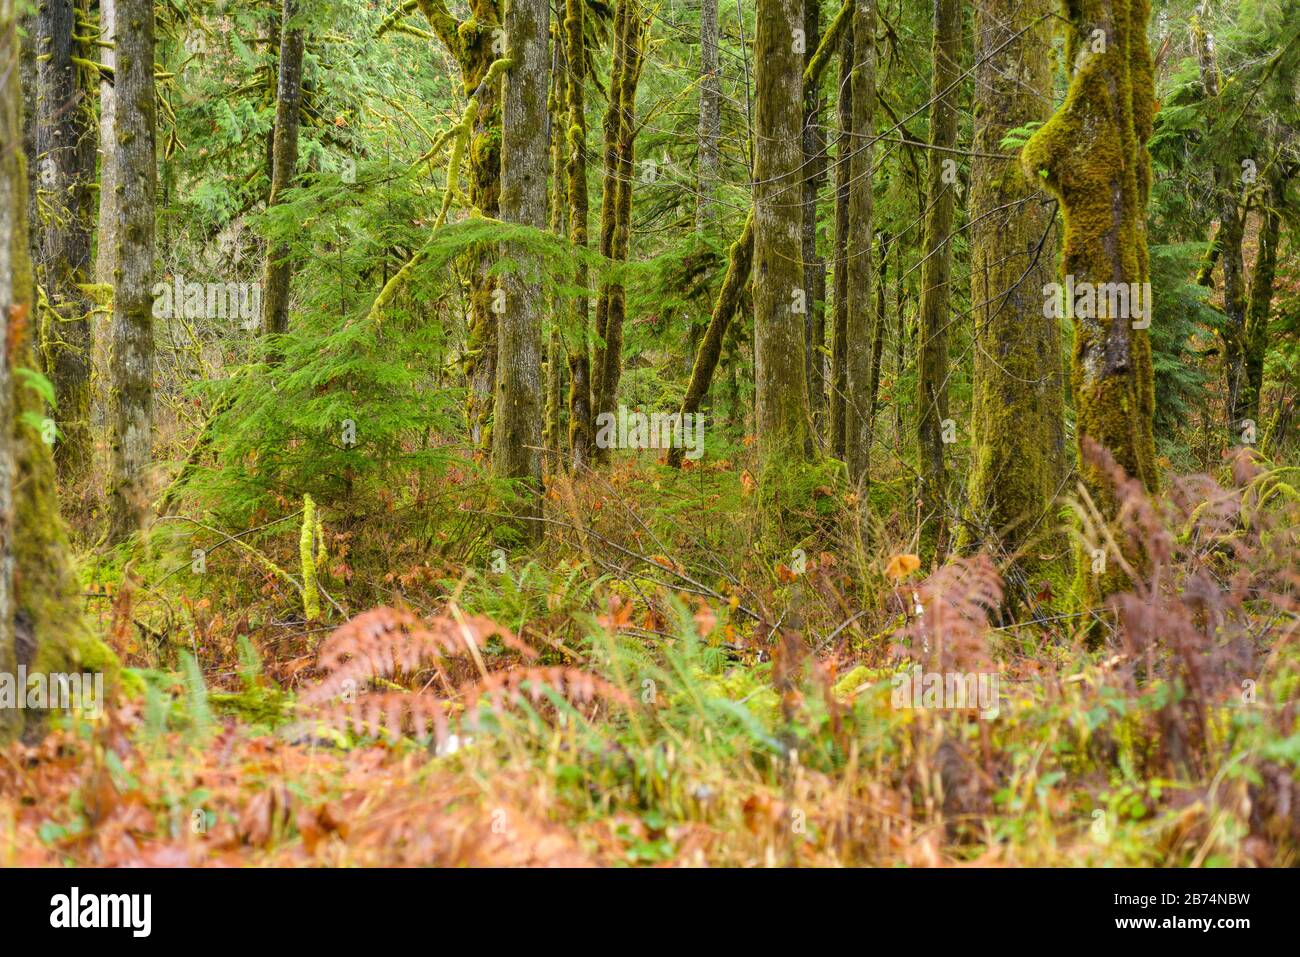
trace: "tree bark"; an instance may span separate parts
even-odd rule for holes
[[[1268,328],[1274,292],[1281,221],[1280,211],[1284,201],[1286,178],[1281,171],[1275,170],[1270,172],[1251,284],[1245,332],[1245,389],[1240,401],[1242,418],[1252,421],[1259,429],[1264,366],[1268,345]]]
[[[806,457],[809,439],[807,390],[804,372],[804,315],[794,309],[804,288],[801,254],[801,169],[803,158],[801,143],[802,56],[794,51],[793,37],[802,24],[802,4],[796,0],[758,0],[755,42],[754,286],[755,332],[756,435],[764,476],[790,467]]]
[[[1145,214],[1151,179],[1150,158],[1146,149],[1154,114],[1154,85],[1146,29],[1149,10],[1147,0],[1082,0],[1069,6],[1066,50],[1071,79],[1065,102],[1023,148],[1022,165],[1028,179],[1042,182],[1059,198],[1064,220],[1062,273],[1080,283],[1143,283],[1149,281]],[[1128,315],[1111,316],[1105,307],[1094,316],[1076,319],[1071,373],[1075,407],[1080,479],[1104,517],[1115,516],[1118,506],[1108,480],[1093,457],[1084,453],[1091,442],[1109,450],[1126,472],[1153,494],[1158,488],[1153,436],[1154,382],[1149,334]],[[1088,606],[1128,584],[1116,561],[1108,563],[1101,574],[1092,574],[1088,556],[1081,554],[1078,568],[1081,598]],[[1141,556],[1129,556],[1140,568]]]
[[[566,46],[569,69],[568,90],[568,130],[566,135],[570,242],[584,252],[588,244],[588,194],[586,174],[586,130],[585,107],[586,57],[583,0],[566,0]],[[591,367],[589,357],[589,300],[586,294],[588,270],[585,262],[579,261],[575,283],[580,292],[575,300],[573,330],[568,353],[569,387],[569,440],[572,470],[576,474],[590,465],[593,445]]]
[[[706,331],[699,345],[687,391],[680,411],[683,416],[698,412],[701,404],[708,393],[713,375],[719,362],[726,334],[739,305],[745,285],[749,280],[752,266],[754,218],[752,212],[747,218],[741,235],[731,247],[728,267]],[[680,445],[669,449],[667,460],[671,467],[680,469],[685,450]]]
[[[80,478],[91,462],[93,445],[89,426],[91,381],[91,312],[94,304],[83,288],[90,282],[91,244],[93,229],[92,187],[96,168],[90,71],[74,61],[89,59],[88,44],[77,37],[88,29],[85,0],[43,0],[37,18],[39,54],[36,141],[41,195],[37,271],[50,311],[40,316],[42,363],[56,390],[55,418],[62,437],[55,445],[55,461],[64,480]]]
[[[720,161],[719,143],[721,134],[721,96],[719,72],[719,45],[718,0],[701,0],[701,49],[700,118],[698,128],[698,149],[695,224],[697,232],[703,232],[712,219],[715,187],[719,175]]]
[[[948,330],[952,252],[950,238],[954,216],[955,184],[952,172],[956,142],[959,64],[962,23],[961,4],[956,0],[934,0],[934,32],[930,120],[931,149],[928,158],[928,201],[923,248],[926,257],[922,270],[917,367],[918,453],[921,482],[918,491],[923,517],[922,546],[940,559],[948,552],[948,526],[945,500],[947,488],[943,432],[948,413]]]
[[[849,211],[850,185],[852,181],[851,155],[854,148],[853,121],[854,30],[846,29],[841,43],[839,88],[837,109],[839,126],[835,167],[835,214],[834,263],[832,273],[833,297],[829,432],[828,445],[835,457],[845,459],[845,418],[847,383],[846,360],[849,307],[848,294],[850,218]]]
[[[992,0],[975,9],[975,115],[970,207],[971,231],[971,297],[974,327],[972,454],[965,521],[958,539],[963,548],[989,546],[1026,565],[1019,553],[1027,535],[1045,520],[1065,470],[1063,373],[1059,320],[1044,315],[1042,288],[1051,282],[1054,213],[1034,182],[1026,178],[1016,163],[996,157],[1007,131],[1047,119],[1050,109],[1051,0]]]
[[[154,353],[151,292],[154,255],[156,97],[154,79],[154,13],[152,0],[118,0],[117,93],[118,143],[111,156],[116,168],[111,173],[118,192],[115,257],[111,376],[111,482],[108,507],[108,541],[119,544],[142,527],[148,508],[153,406],[152,380]]]
[[[845,457],[850,483],[856,486],[867,481],[871,441],[871,387],[873,332],[872,286],[873,258],[873,145],[876,96],[875,0],[857,0],[854,13],[853,132],[848,203],[847,290],[847,324],[845,332]]]
[[[543,407],[541,314],[542,294],[541,265],[522,243],[509,252],[518,269],[505,277],[505,309],[499,320],[498,373],[493,424],[493,475],[501,479],[522,480],[524,497],[516,512],[525,520],[521,530],[528,541],[540,540],[542,482],[541,431]],[[545,230],[547,207],[547,143],[545,134],[549,77],[549,0],[509,0],[505,9],[507,55],[512,63],[505,80],[502,122],[501,218],[505,221]]]
[[[803,194],[802,252],[807,310],[805,316],[805,376],[808,384],[813,433],[819,435],[825,402],[823,347],[825,336],[825,265],[817,252],[817,218],[818,196],[826,173],[826,138],[821,126],[822,99],[820,77],[808,78],[807,74],[820,43],[821,35],[820,0],[805,0],[803,29],[805,34],[805,68],[803,134],[804,173]]]
[[[275,125],[274,129],[271,190],[268,206],[274,206],[283,201],[283,193],[293,185],[299,147],[299,122],[302,98],[302,79],[305,38],[299,18],[298,0],[283,0]],[[264,334],[282,334],[287,332],[292,265],[288,245],[281,243],[268,251],[264,271],[262,330]]]
[[[112,288],[114,267],[113,258],[117,241],[111,230],[116,220],[114,209],[117,193],[112,177],[113,164],[108,159],[115,146],[115,107],[116,99],[114,85],[107,77],[101,77],[99,87],[100,106],[99,143],[100,174],[94,282],[97,286]],[[106,384],[110,381],[108,346],[111,334],[111,308],[106,308],[107,298],[101,295],[92,319],[92,379],[96,384],[92,398],[92,423],[95,428],[103,428],[107,420],[109,398]],[[115,66],[115,40],[116,0],[99,0],[101,39],[109,45],[100,49],[98,59],[112,70]]]

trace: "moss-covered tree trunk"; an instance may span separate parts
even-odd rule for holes
[[[956,186],[954,152],[956,144],[962,11],[959,0],[934,0],[933,68],[930,109],[930,151],[928,155],[927,188],[928,209],[925,219],[920,309],[918,319],[917,382],[917,430],[920,485],[918,492],[923,519],[922,548],[940,558],[947,552],[949,531],[946,508],[947,478],[944,444],[944,422],[948,416],[948,353],[952,257],[951,233],[953,224]]]
[[[99,144],[100,172],[95,260],[93,280],[100,292],[97,298],[97,308],[92,317],[92,380],[93,384],[91,419],[94,428],[102,429],[107,420],[109,369],[109,343],[111,331],[111,310],[106,293],[111,290],[113,279],[113,254],[116,249],[116,237],[110,232],[117,219],[112,209],[118,195],[111,179],[113,166],[108,160],[116,140],[115,115],[115,89],[109,75],[100,76],[99,89],[100,112],[99,123]],[[100,40],[107,45],[99,49],[98,60],[112,71],[115,63],[115,20],[116,0],[99,0]]]
[[[852,179],[851,158],[854,147],[853,132],[853,102],[854,30],[846,29],[841,43],[837,111],[839,128],[835,166],[835,214],[832,280],[833,290],[833,309],[831,323],[831,353],[829,434],[827,444],[835,457],[843,459],[845,455],[845,399],[847,387],[846,358],[849,305],[848,301],[849,263],[848,252],[850,232],[849,197]]]
[[[1028,533],[1054,521],[1048,513],[1065,469],[1062,362],[1059,319],[1045,315],[1043,288],[1052,281],[1054,210],[1036,182],[1027,179],[1017,162],[1001,158],[1003,139],[1010,130],[1045,121],[1050,113],[1051,0],[992,0],[976,8],[974,35],[975,85],[973,156],[970,193],[971,293],[974,341],[971,438],[972,460],[968,479],[967,512],[958,541],[963,548],[984,545],[1024,562],[1019,553]]]
[[[565,170],[567,158],[565,147],[567,126],[568,96],[565,21],[563,17],[553,27],[553,67],[551,79],[549,136],[551,173],[550,227],[555,236],[567,236],[568,195]],[[563,308],[560,295],[556,292],[552,297],[551,319],[547,343],[546,378],[546,403],[543,434],[543,441],[547,454],[544,463],[544,473],[562,470],[564,444],[561,428],[561,413],[564,378],[562,369],[566,361],[558,323]]]
[[[302,96],[302,82],[305,35],[302,26],[298,0],[283,0],[282,8],[275,125],[273,139],[271,191],[268,205],[273,206],[283,201],[283,193],[293,185],[299,149],[299,131]],[[264,271],[262,329],[264,334],[282,334],[287,332],[292,266],[288,245],[282,243],[268,248]]]
[[[886,230],[879,233],[878,245],[879,265],[876,277],[876,305],[872,330],[869,417],[871,422],[873,437],[878,401],[881,367],[886,343],[888,262],[891,238]]]
[[[569,205],[569,232],[571,244],[585,252],[588,242],[588,195],[586,169],[586,130],[585,107],[586,58],[583,0],[566,0],[566,57],[569,69],[568,86],[568,124],[566,133],[567,177]],[[574,314],[568,349],[569,393],[569,442],[572,468],[575,473],[590,466],[593,446],[591,365],[589,355],[589,300],[586,293],[588,270],[585,261],[579,261],[575,283],[579,291],[574,304]]]
[[[108,540],[118,544],[141,528],[149,509],[149,472],[152,442],[154,341],[151,293],[154,256],[156,96],[154,81],[154,12],[151,0],[118,0],[117,80],[117,146],[111,155],[113,181],[118,192],[114,280],[111,364],[111,469],[108,511]]]
[[[516,511],[525,520],[521,528],[527,540],[539,540],[541,527],[542,461],[541,457],[543,408],[541,311],[543,300],[541,264],[523,245],[505,251],[518,267],[504,278],[505,306],[499,321],[498,375],[493,422],[493,476],[522,482],[523,497]],[[549,0],[510,0],[505,7],[506,54],[511,63],[504,86],[502,125],[501,217],[505,221],[544,230],[547,210],[547,151],[546,128],[549,75]]]
[[[634,179],[635,119],[635,101],[643,57],[643,25],[636,0],[620,0],[616,15],[616,28],[619,32],[610,83],[610,101],[604,123],[605,151],[605,177],[602,201],[601,252],[616,263],[627,262],[630,248],[632,187]],[[593,375],[593,405],[595,414],[615,410],[622,365],[622,339],[626,308],[626,291],[621,281],[602,284],[596,317],[597,337]],[[607,459],[609,449],[596,449],[597,459]]]
[[[821,36],[821,0],[804,0],[805,65],[803,135],[804,168],[802,240],[806,300],[805,327],[805,370],[814,435],[819,435],[825,401],[823,348],[825,337],[825,265],[819,256],[817,245],[817,218],[818,198],[826,173],[826,137],[821,125],[822,97],[820,79],[806,76],[819,47]]]
[[[1242,185],[1235,157],[1229,159],[1226,152],[1214,168],[1214,181],[1219,220],[1217,232],[1211,244],[1214,254],[1209,254],[1198,278],[1208,285],[1215,260],[1221,264],[1223,280],[1223,307],[1224,321],[1220,331],[1223,350],[1228,435],[1234,439],[1242,425],[1247,388],[1246,373],[1247,346],[1246,341],[1246,298],[1243,251],[1245,214],[1239,203]],[[1215,100],[1220,96],[1221,84],[1212,39],[1203,28],[1198,15],[1193,24],[1193,39],[1195,43],[1202,86],[1207,99]]]
[[[37,276],[49,306],[40,315],[40,345],[44,367],[54,386],[56,398],[55,418],[61,436],[55,446],[55,459],[62,478],[77,479],[90,464],[93,446],[89,422],[91,385],[91,313],[94,302],[84,289],[91,280],[91,243],[94,225],[93,187],[96,153],[91,71],[84,65],[91,57],[86,0],[42,0],[37,19],[39,53],[36,140],[40,201]]]
[[[697,412],[708,393],[713,376],[720,359],[726,334],[740,302],[744,288],[749,279],[752,267],[754,218],[752,212],[747,218],[741,235],[731,247],[727,270],[711,315],[711,319],[698,347],[687,390],[680,411],[683,416]],[[668,465],[680,469],[685,449],[679,445],[668,450]]]
[[[801,193],[803,156],[801,131],[803,58],[792,41],[802,24],[802,3],[797,0],[758,0],[755,48],[754,278],[756,435],[764,477],[805,458],[810,436],[804,354],[804,289],[801,247],[802,210]]]
[[[1254,422],[1260,429],[1260,407],[1263,385],[1264,364],[1268,346],[1269,321],[1274,293],[1281,225],[1281,210],[1284,200],[1286,177],[1282,171],[1275,168],[1270,171],[1261,219],[1255,263],[1252,275],[1245,330],[1245,389],[1240,401],[1240,418]]]
[[[1031,180],[1041,177],[1060,202],[1064,223],[1062,273],[1078,283],[1146,283],[1149,277],[1145,214],[1151,179],[1150,159],[1146,147],[1153,123],[1154,87],[1146,27],[1149,11],[1147,0],[1076,0],[1064,6],[1070,82],[1065,101],[1026,145],[1021,156],[1025,173]],[[1080,478],[1105,518],[1115,518],[1117,504],[1106,478],[1082,451],[1090,440],[1109,450],[1121,466],[1153,493],[1157,488],[1153,433],[1154,381],[1149,333],[1138,317],[1123,309],[1113,316],[1105,297],[1100,297],[1095,315],[1077,316],[1071,370]],[[1117,562],[1109,561],[1098,575],[1091,560],[1080,560],[1078,568],[1081,599],[1089,604],[1127,584]]]
[[[695,224],[697,231],[703,231],[712,220],[714,195],[720,167],[721,95],[719,68],[719,43],[718,0],[701,0],[700,13],[701,58],[700,69],[700,115],[698,127],[698,154],[697,158]]]
[[[493,50],[501,24],[497,0],[472,0],[469,18],[461,22],[450,14],[443,0],[417,0],[417,5],[459,67],[465,96],[476,96],[478,104],[469,146],[469,199],[475,209],[488,218],[499,217],[501,112],[500,96],[497,84],[483,82],[499,52]],[[489,274],[493,251],[486,246],[471,253],[469,331],[464,366],[468,387],[467,418],[473,444],[480,449],[490,444],[490,419],[493,408],[492,391],[496,382],[497,318],[493,311],[494,281]]]
[[[850,482],[857,486],[867,480],[871,441],[873,314],[873,198],[874,116],[876,100],[875,0],[856,0],[854,14],[854,61],[852,105],[853,124],[848,205],[847,285],[846,296],[848,310],[845,347],[846,384],[844,422],[845,440],[844,456]]]
[[[9,147],[0,153],[0,342],[9,343],[13,328],[27,318],[22,314],[22,300],[30,307],[30,299],[17,284],[23,281],[14,264],[15,238],[22,232],[19,221],[26,213],[22,199],[25,192],[18,181],[22,173],[22,155],[13,145],[20,139],[22,103],[19,88],[19,43],[13,0],[0,0],[0,142]],[[7,347],[0,351],[0,521],[0,674],[16,674],[17,654],[14,637],[14,539],[13,482],[16,468],[11,359]],[[7,743],[21,730],[21,710],[0,707],[0,743]]]
[[[17,367],[34,367],[33,303],[34,285],[27,214],[27,162],[20,148],[22,99],[17,64],[19,53],[14,0],[0,0],[0,140],[7,148],[0,149],[0,319],[5,347],[0,353],[0,422],[4,427],[0,442],[0,672],[14,673],[19,664],[34,672],[108,671],[112,659],[100,643],[91,641],[80,613],[79,584],[69,561],[70,549],[55,495],[55,470],[52,453],[29,420],[42,409],[39,395],[11,373]],[[28,739],[40,733],[39,712],[0,708],[0,742],[22,732]]]

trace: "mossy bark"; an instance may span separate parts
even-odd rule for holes
[[[621,0],[615,19],[622,38],[616,43],[615,60],[610,80],[611,96],[604,124],[605,146],[605,180],[602,201],[601,245],[603,253],[616,263],[626,262],[630,251],[631,217],[636,123],[635,116],[635,99],[643,61],[644,24],[636,0]],[[593,375],[593,406],[596,413],[615,410],[622,367],[622,339],[626,308],[626,292],[622,282],[603,284],[597,308],[597,337]],[[607,460],[608,449],[596,449],[597,459]]]
[[[1145,146],[1151,134],[1155,104],[1151,57],[1146,35],[1148,0],[1075,0],[1063,6],[1070,82],[1064,103],[1027,143],[1021,155],[1026,177],[1040,178],[1060,201],[1064,224],[1062,272],[1079,283],[1143,283],[1150,279],[1145,218],[1151,179],[1150,159]],[[1129,316],[1111,316],[1105,303],[1094,318],[1076,318],[1071,370],[1080,479],[1105,518],[1114,519],[1118,502],[1096,464],[1082,457],[1083,444],[1090,440],[1110,450],[1119,464],[1153,493],[1158,487],[1153,435],[1154,384],[1149,333]],[[1108,562],[1102,574],[1093,574],[1091,560],[1078,562],[1079,596],[1088,607],[1127,584],[1117,562]],[[1139,554],[1129,558],[1141,565]]]
[[[114,208],[117,216],[111,363],[111,470],[108,509],[108,541],[119,544],[142,527],[148,511],[153,408],[152,382],[154,350],[151,290],[154,258],[156,96],[154,80],[154,12],[151,0],[119,0],[116,85],[118,100],[116,147],[111,155],[118,198]]]
[[[586,128],[585,109],[586,55],[583,0],[566,0],[566,57],[568,64],[568,126],[565,138],[569,210],[569,234],[571,243],[584,252],[588,244],[588,195],[586,169]],[[589,355],[589,300],[586,294],[588,270],[585,262],[579,261],[575,284],[580,291],[575,299],[571,337],[568,346],[569,396],[569,443],[572,469],[576,473],[590,465],[593,450],[591,365]]]
[[[40,672],[113,671],[114,660],[105,647],[90,636],[80,612],[79,585],[69,560],[70,548],[57,505],[53,456],[29,418],[41,410],[41,397],[11,374],[14,368],[36,366],[32,319],[34,284],[27,214],[27,163],[20,149],[0,149],[0,323],[4,348],[0,353],[0,422],[5,428],[0,440],[0,672],[13,672],[19,663]],[[21,124],[21,104],[14,0],[0,0],[0,142],[18,144]],[[0,742],[20,733],[29,738],[40,732],[40,713],[0,708]]]
[[[999,157],[1007,131],[1047,120],[1050,110],[1051,0],[991,0],[977,8],[974,28],[976,73],[970,203],[971,237],[971,294],[974,342],[970,472],[967,487],[967,510],[957,542],[961,548],[986,547],[1028,569],[1036,563],[1021,552],[1028,535],[1054,523],[1050,511],[1065,471],[1064,424],[1064,375],[1058,318],[1045,316],[1043,287],[1052,281],[1052,261],[1056,250],[1055,214],[1037,182],[1027,178],[1018,163]]]
[[[1207,284],[1216,260],[1222,266],[1223,321],[1220,334],[1223,350],[1228,436],[1234,439],[1242,426],[1247,388],[1246,298],[1243,249],[1245,225],[1245,213],[1240,204],[1241,186],[1238,168],[1225,158],[1215,165],[1214,180],[1219,217],[1218,228],[1198,278]],[[1198,20],[1194,19],[1192,29],[1204,95],[1210,100],[1218,100],[1221,84],[1212,39]]]
[[[805,64],[803,134],[804,169],[802,240],[806,301],[805,326],[805,370],[814,435],[819,434],[825,401],[825,384],[823,350],[825,335],[825,265],[819,256],[817,245],[817,217],[818,197],[827,172],[826,137],[821,125],[822,99],[820,76],[809,77],[809,69],[820,46],[821,32],[820,0],[804,0]]]
[[[37,18],[39,52],[36,143],[40,190],[37,277],[49,306],[40,317],[40,348],[45,369],[55,388],[56,408],[54,414],[61,436],[55,445],[55,460],[62,479],[75,481],[91,463],[93,443],[90,430],[92,301],[83,288],[90,283],[94,207],[92,191],[96,164],[91,70],[75,62],[91,60],[87,0],[43,0]]]
[[[283,201],[283,193],[293,185],[299,149],[299,119],[301,111],[305,35],[302,26],[298,0],[283,0],[282,8],[275,123],[273,139],[271,189],[268,205],[273,207]],[[288,331],[289,298],[292,274],[292,264],[288,245],[282,243],[268,249],[264,268],[262,330],[264,334],[282,334]]]
[[[874,225],[873,167],[876,95],[875,0],[856,0],[854,15],[854,71],[852,77],[853,132],[848,203],[847,288],[847,321],[845,351],[846,386],[844,420],[844,458],[851,484],[860,485],[868,479],[871,439],[872,376],[874,331],[872,274]]]
[[[796,0],[758,0],[755,44],[754,284],[756,437],[764,476],[795,465],[807,456],[810,437],[808,401],[805,377],[803,313],[795,309],[804,287],[801,253],[802,206],[800,202],[802,177],[801,117],[803,60],[791,41],[802,24],[802,4]]]
[[[712,379],[720,358],[727,331],[739,306],[743,291],[751,273],[754,243],[754,217],[752,212],[747,218],[741,235],[731,247],[727,269],[705,333],[699,344],[686,394],[680,410],[683,416],[697,412],[708,393]],[[679,445],[668,450],[668,465],[680,469],[685,450]]]
[[[891,238],[886,230],[879,233],[878,244],[879,265],[876,276],[876,305],[872,330],[870,382],[869,387],[869,413],[873,437],[878,401],[881,367],[885,344],[885,334],[887,327],[887,300],[888,260]]]
[[[1252,275],[1245,330],[1245,386],[1240,401],[1240,417],[1254,422],[1259,428],[1264,366],[1268,345],[1269,322],[1274,293],[1280,235],[1281,216],[1286,180],[1283,174],[1276,169],[1270,172],[1264,208],[1262,212],[1255,263]]]
[[[498,374],[493,422],[493,473],[496,478],[518,481],[524,486],[514,512],[521,517],[520,532],[531,542],[541,538],[542,446],[543,387],[542,380],[542,282],[540,261],[523,246],[506,250],[518,268],[505,277],[505,310],[499,318]],[[546,127],[549,74],[549,31],[550,9],[548,0],[512,0],[506,5],[505,28],[511,66],[505,77],[502,129],[501,219],[540,230],[546,227],[547,199],[547,154]]]
[[[496,57],[493,50],[494,34],[501,22],[497,0],[472,0],[469,18],[461,22],[449,13],[443,0],[418,0],[418,7],[459,67],[465,96],[477,96],[478,108],[474,117],[468,152],[470,202],[484,217],[499,217],[501,105],[497,82],[483,83]],[[486,246],[471,253],[469,331],[464,366],[469,388],[467,415],[473,445],[484,449],[490,440],[490,421],[496,377],[497,331],[496,315],[492,310],[494,280],[489,275],[492,250]]]
[[[918,318],[917,381],[917,430],[923,551],[941,559],[947,553],[949,530],[946,506],[948,483],[943,435],[948,412],[948,354],[952,257],[951,235],[954,217],[956,184],[951,173],[956,143],[962,25],[962,8],[958,0],[934,0],[933,67],[930,110],[930,144],[927,173],[928,208],[925,219],[920,309]]]
[[[835,212],[832,280],[833,292],[833,308],[831,326],[831,367],[829,389],[829,432],[827,444],[834,456],[843,460],[845,454],[845,420],[847,380],[846,365],[847,334],[849,310],[848,293],[849,259],[847,254],[850,232],[849,198],[852,179],[851,156],[854,148],[853,131],[853,98],[854,30],[845,28],[841,45],[837,111],[839,128],[835,166]]]
[[[549,131],[551,174],[550,227],[554,234],[561,237],[567,235],[568,196],[565,170],[568,98],[565,21],[561,19],[559,23],[553,25],[553,65],[549,107],[550,112]],[[542,442],[548,452],[543,464],[545,473],[562,469],[564,445],[561,418],[565,357],[557,320],[563,305],[557,292],[552,299],[551,320],[547,343],[546,376],[546,403]]]
[[[116,218],[113,208],[117,195],[112,176],[113,164],[107,160],[114,147],[116,100],[114,85],[106,76],[101,76],[99,86],[100,111],[99,126],[100,172],[94,278],[95,285],[103,290],[111,290],[113,279],[113,257],[117,241],[112,231]],[[111,303],[104,297],[99,300],[91,321],[92,331],[92,380],[93,384],[91,419],[94,428],[102,429],[107,420],[109,399],[107,386],[110,380],[109,363],[109,344],[111,333]],[[101,40],[110,46],[100,48],[99,60],[112,70],[115,63],[115,42],[116,0],[99,0]]]
[[[698,150],[696,178],[695,228],[702,232],[712,220],[715,187],[719,176],[721,124],[721,95],[719,69],[719,41],[718,0],[701,0],[700,9],[701,62],[700,67],[700,117],[698,127]]]

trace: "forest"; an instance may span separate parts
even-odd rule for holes
[[[0,867],[1297,867],[1300,859],[1300,3],[1275,0],[0,0]]]

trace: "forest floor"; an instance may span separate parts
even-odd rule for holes
[[[1169,477],[1159,505],[1126,487],[1116,536],[1140,536],[1152,561],[1147,575],[1099,617],[1071,609],[1065,537],[1040,562],[1044,579],[1002,581],[1007,562],[974,555],[935,569],[919,567],[907,476],[880,477],[871,490],[873,528],[849,534],[855,501],[834,482],[812,484],[777,510],[762,506],[746,448],[675,473],[643,452],[580,480],[556,479],[547,490],[547,536],[539,546],[496,549],[493,499],[466,464],[438,481],[378,492],[363,504],[323,508],[305,540],[294,502],[251,523],[243,536],[173,515],[135,553],[82,556],[88,619],[120,661],[101,717],[55,715],[45,739],[0,751],[0,866],[29,865],[1295,865],[1300,859],[1297,607],[1295,470],[1229,458],[1214,478]],[[996,697],[960,707],[899,685],[924,673],[991,681]],[[309,563],[317,574],[321,610],[308,621],[300,590]]]

